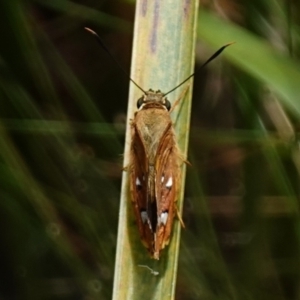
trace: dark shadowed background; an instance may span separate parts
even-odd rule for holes
[[[110,299],[112,294],[125,128],[129,80],[83,28],[87,26],[97,31],[121,65],[129,72],[134,18],[135,2],[128,0],[117,1],[16,0],[0,2],[0,214],[0,299]],[[300,298],[300,256],[299,187],[300,153],[299,149],[300,85],[299,45],[300,41],[300,4],[296,1],[201,1],[199,19],[201,25],[196,53],[197,67],[225,42],[220,38],[220,29],[227,28],[228,42],[237,41],[227,50],[228,56],[221,56],[195,77],[194,84],[189,160],[193,166],[187,168],[186,192],[183,217],[186,227],[182,233],[176,299],[254,299],[291,300]]]

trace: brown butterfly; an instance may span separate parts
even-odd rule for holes
[[[137,102],[137,106],[139,110],[135,113],[134,118],[131,123],[131,136],[130,159],[130,182],[131,198],[142,242],[146,246],[152,258],[159,259],[160,252],[168,243],[170,238],[174,216],[176,209],[176,204],[180,174],[180,165],[183,161],[180,154],[175,138],[175,134],[169,112],[171,105],[162,92],[149,90]]]
[[[172,92],[182,85],[197,73],[201,69],[217,56],[228,46],[233,43],[226,44],[215,53],[195,72],[174,88],[167,93],[163,93],[159,90],[155,92],[153,90],[145,91],[127,74],[111,54],[97,33],[87,27],[86,30],[94,35],[101,46],[119,66],[129,78],[144,94],[137,102],[138,111],[135,113],[134,118],[131,122],[131,133],[130,164],[124,170],[130,172],[130,182],[131,198],[138,227],[142,241],[153,258],[159,259],[161,250],[168,244],[171,236],[173,220],[176,212],[183,225],[183,223],[177,211],[176,205],[178,192],[180,188],[180,166],[184,160],[178,148],[174,130],[170,115],[171,111],[171,103],[167,100],[166,95]],[[173,104],[173,109],[179,101],[181,97]]]

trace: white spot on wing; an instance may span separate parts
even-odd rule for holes
[[[148,219],[148,215],[146,211],[141,211],[141,218],[143,223],[145,224],[146,223]]]
[[[136,186],[142,186],[141,182],[137,176],[136,181]]]
[[[159,225],[161,224],[166,225],[168,217],[168,212],[163,212],[158,219],[158,223]]]
[[[170,177],[167,182],[166,185],[167,188],[171,188],[173,184],[173,182],[172,177]]]
[[[164,181],[164,176],[162,176],[161,179],[161,183],[165,182]]]

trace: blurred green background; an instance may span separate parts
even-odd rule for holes
[[[89,26],[99,33],[121,65],[129,72],[135,3],[131,1],[86,0],[78,1],[52,0],[14,0],[0,2],[0,201],[0,299],[111,299],[117,234],[118,213],[128,89],[128,79],[97,45],[95,41],[82,27]],[[296,1],[204,1],[200,3],[198,42],[196,60],[198,66],[224,43],[235,41],[234,45],[195,77],[194,86],[189,158],[193,167],[188,167],[183,218],[187,228],[183,230],[176,293],[176,299],[300,299],[300,264],[299,189],[300,154],[299,148],[300,86],[299,40],[300,34],[300,3]]]

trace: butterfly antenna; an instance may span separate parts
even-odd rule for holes
[[[223,46],[218,50],[204,63],[192,74],[185,79],[185,80],[175,87],[163,95],[165,96],[172,92],[178,88],[186,82],[202,69],[210,62],[214,59],[221,54],[224,49],[233,44],[234,44],[234,41]]]
[[[100,45],[107,53],[110,57],[118,66],[123,72],[137,88],[138,88],[144,93],[146,93],[146,91],[142,88],[130,77],[129,73],[125,70],[124,69],[114,57],[109,50],[100,37],[96,32],[91,29],[87,27],[84,28],[84,29],[95,36],[97,40]]]

